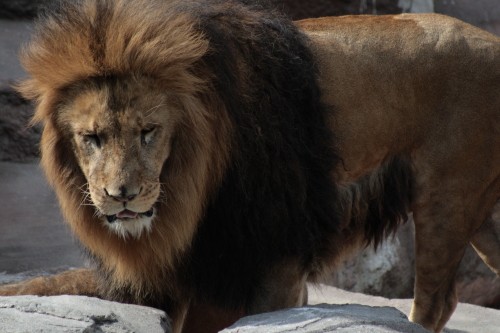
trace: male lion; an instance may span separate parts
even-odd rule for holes
[[[436,332],[442,329],[456,306],[454,274],[469,241],[498,274],[500,269],[500,225],[489,217],[500,196],[500,39],[457,20],[437,15],[327,18],[293,23],[260,8],[232,1],[102,0],[67,1],[40,21],[34,38],[21,57],[30,77],[19,89],[38,104],[34,120],[44,124],[41,146],[43,167],[58,196],[63,214],[95,265],[95,270],[78,270],[0,288],[0,294],[82,294],[162,308],[172,317],[174,332],[188,331],[210,311],[218,321],[208,332],[229,324],[240,316],[304,304],[307,300],[306,281],[314,281],[330,270],[343,254],[366,244],[376,244],[393,231],[411,209],[415,220],[417,268],[414,306],[409,318]]]

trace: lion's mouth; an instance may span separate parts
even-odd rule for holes
[[[152,216],[154,212],[154,208],[151,208],[151,209],[145,212],[141,213],[136,212],[126,209],[116,214],[112,215],[107,215],[106,217],[108,222],[111,223],[115,222],[118,219],[124,220],[131,219],[136,219],[143,216],[150,217]]]

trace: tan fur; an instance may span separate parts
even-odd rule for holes
[[[76,235],[99,258],[117,286],[131,284],[136,292],[154,292],[174,284],[166,267],[172,269],[190,243],[210,194],[217,185],[228,162],[229,139],[233,130],[217,96],[202,96],[204,68],[190,67],[208,51],[206,40],[193,33],[189,19],[178,16],[167,41],[156,37],[165,26],[163,21],[144,23],[141,12],[166,9],[140,1],[130,2],[123,0],[110,18],[112,27],[106,32],[90,31],[83,35],[90,40],[65,40],[66,32],[55,27],[43,40],[35,40],[24,57],[24,65],[33,77],[20,87],[24,95],[39,100],[35,120],[45,122],[42,143],[42,164],[60,199],[63,213]],[[331,126],[339,142],[337,147],[342,159],[342,168],[331,171],[341,187],[341,201],[352,202],[356,194],[348,189],[361,177],[378,171],[391,156],[405,154],[411,159],[415,177],[412,206],[417,230],[417,279],[411,319],[434,331],[441,330],[456,305],[453,277],[465,247],[490,214],[500,194],[500,40],[494,36],[453,19],[435,15],[380,17],[345,17],[301,21],[297,24],[310,38],[310,46],[318,64],[324,103],[332,108]],[[150,186],[144,197],[138,197],[144,210],[159,191],[154,177],[160,178],[160,192],[170,204],[157,208],[162,224],[152,224],[153,231],[126,240],[110,231],[94,213],[94,207],[84,206],[88,188],[94,203],[104,208],[116,205],[99,192],[103,187],[117,187],[124,178],[137,186]],[[301,305],[305,298],[305,273],[298,270],[294,262],[275,268],[265,280],[259,295],[256,310]],[[124,99],[130,101],[136,96],[134,107],[127,106],[127,118],[102,116],[102,110],[108,107],[106,93],[89,85],[62,89],[83,78],[101,76],[119,71],[130,88],[123,88]],[[136,148],[145,114],[156,107],[163,111],[150,113],[159,128],[162,147],[169,147],[174,136],[179,150],[149,155]],[[79,135],[95,128],[96,123],[111,142],[105,152],[113,162],[92,174],[98,160],[85,154]],[[493,266],[497,266],[499,237],[477,237],[472,241]],[[172,313],[176,333],[182,329],[184,318],[195,320],[198,303],[188,311],[190,300],[176,295],[181,302]],[[113,43],[107,45],[102,57],[88,64],[87,47],[99,47],[92,38],[97,33],[112,34]],[[32,283],[8,289],[10,293],[54,293]],[[362,239],[361,230],[346,226],[345,248]],[[133,47],[140,38],[151,38],[148,47]],[[498,222],[490,219],[484,230],[498,230]],[[165,165],[170,165],[168,178],[157,175]],[[98,17],[96,8],[89,8],[83,15]],[[341,213],[348,217],[356,212],[355,206]],[[239,314],[228,314],[225,322],[233,322]],[[138,31],[136,39],[127,41],[130,31]],[[130,131],[116,132],[115,123]],[[163,87],[168,87],[169,96],[162,95]]]
[[[410,319],[434,331],[440,331],[453,312],[457,301],[454,288],[454,275],[465,248],[471,240],[498,273],[500,240],[497,234],[480,230],[493,230],[500,222],[489,218],[500,195],[500,38],[454,19],[437,15],[402,15],[374,17],[369,16],[314,19],[297,22],[311,39],[311,47],[318,62],[324,102],[333,108],[332,127],[339,140],[339,150],[344,166],[334,173],[341,183],[347,184],[375,171],[391,156],[403,154],[411,157],[415,180],[412,207],[416,228],[416,276],[415,299]],[[486,236],[473,238],[476,232]]]

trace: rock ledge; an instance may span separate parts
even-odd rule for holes
[[[323,332],[382,333],[395,332],[408,333],[427,333],[428,331],[418,324],[411,323],[403,313],[393,307],[373,307],[355,304],[336,305],[320,304],[320,305],[289,309],[280,311],[247,317],[242,319],[229,328],[222,331],[224,333],[276,333],[295,332],[302,333]]]
[[[169,320],[164,312],[159,310],[142,306],[123,304],[82,296],[70,296],[64,295],[48,297],[26,296],[0,297],[0,332],[4,333],[25,332],[49,332],[54,333],[83,332],[87,333],[100,332],[144,332],[159,333],[170,332]]]

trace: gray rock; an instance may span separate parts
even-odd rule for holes
[[[414,229],[412,218],[398,230],[394,238],[390,238],[384,241],[376,252],[371,247],[355,253],[353,257],[346,260],[335,270],[329,278],[323,282],[350,291],[391,298],[413,298],[413,288],[415,272],[414,267],[415,263],[414,252]],[[469,303],[496,308],[500,308],[500,279],[484,263],[470,245],[467,249],[456,276],[457,280],[457,289],[460,302]]]
[[[443,333],[500,333],[500,310],[491,309],[463,303],[459,303],[455,311],[443,331]],[[335,304],[358,304],[370,306],[388,306],[396,308],[404,313],[408,315],[412,304],[412,299],[392,299],[355,293],[323,285],[309,285],[309,304],[320,304],[324,303]]]
[[[411,299],[388,299],[343,291],[332,287],[311,285],[309,289],[310,303],[316,306],[285,310],[243,318],[222,333],[237,333],[330,332],[386,332],[428,332],[418,325],[408,322],[404,313],[409,313]],[[166,315],[162,311],[146,307],[123,304],[80,296],[56,296],[50,297],[19,296],[15,297],[0,297],[0,333],[19,332],[170,332]],[[500,311],[461,303],[442,333],[487,333],[500,332]],[[338,305],[325,305],[326,302]]]
[[[332,285],[346,290],[393,298],[409,298],[413,296],[414,274],[414,244],[413,237],[414,229],[412,220],[407,223],[400,228],[394,237],[390,237],[383,242],[376,251],[371,247],[366,248],[354,253],[353,257],[347,258],[342,263],[325,282]]]
[[[273,333],[296,332],[302,333],[311,332],[339,332],[374,333],[393,332],[416,333],[424,333],[429,332],[419,325],[409,322],[405,315],[401,312],[391,307],[373,307],[354,304],[344,305],[333,305],[321,304],[321,305],[290,309],[264,314],[247,317],[242,319],[229,328],[220,332],[227,333]]]
[[[87,333],[108,332],[133,332],[142,333],[171,332],[169,321],[165,313],[159,310],[141,306],[112,302],[81,296],[65,296],[42,297],[32,296],[0,297],[0,332],[6,333],[15,332],[49,332],[54,333],[83,332]]]

